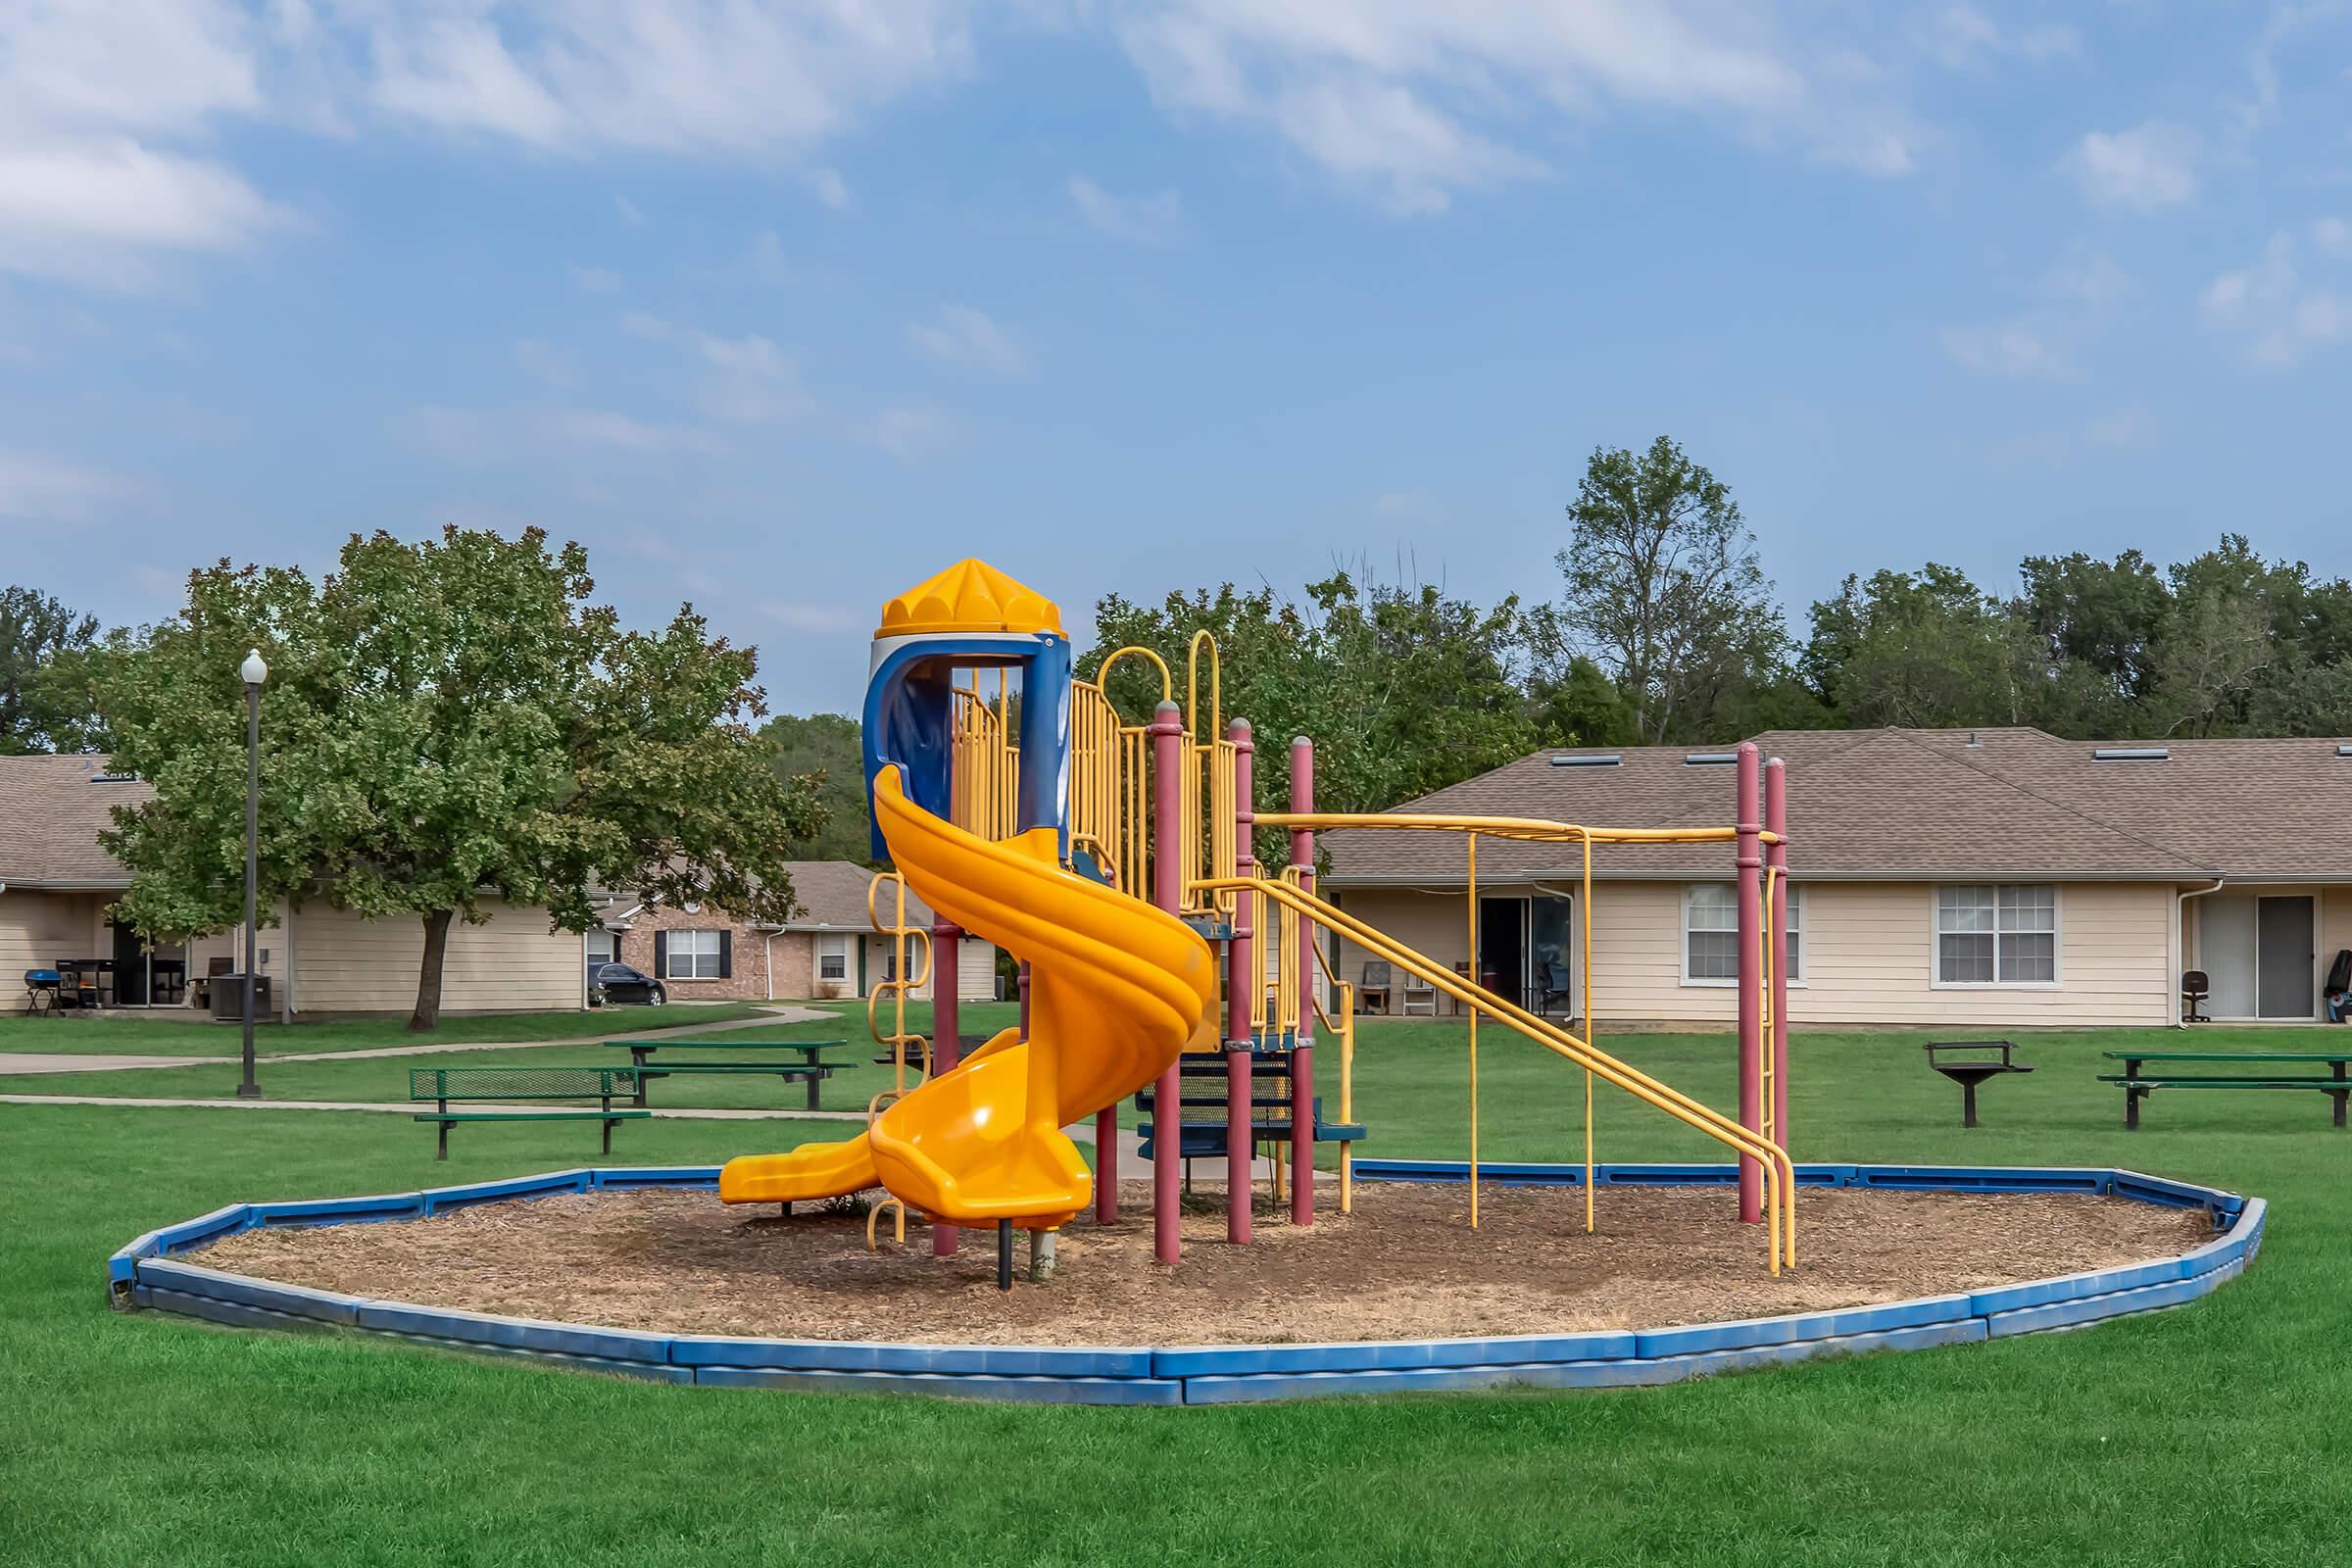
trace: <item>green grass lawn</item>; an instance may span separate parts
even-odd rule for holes
[[[256,1030],[256,1054],[312,1053],[445,1043],[546,1041],[763,1017],[757,1004],[744,1003],[678,1004],[658,1008],[638,1005],[549,1012],[444,1016],[436,1030],[413,1034],[401,1017],[370,1017],[262,1024]],[[241,1051],[241,1027],[192,1013],[187,1016],[76,1017],[70,1014],[51,1017],[0,1016],[0,1054],[207,1055],[235,1054]]]
[[[2271,1239],[2253,1271],[2191,1307],[2057,1336],[1757,1371],[1667,1389],[1160,1411],[1041,1409],[656,1387],[351,1339],[241,1334],[102,1306],[102,1258],[139,1231],[233,1200],[393,1190],[581,1164],[594,1140],[570,1125],[477,1128],[438,1166],[423,1131],[394,1116],[0,1105],[0,1563],[436,1563],[1229,1562],[2312,1564],[2352,1557],[2352,1138],[2331,1131],[2322,1095],[2158,1095],[2139,1134],[2122,1131],[2119,1094],[2094,1082],[2098,1052],[2143,1036],[2034,1034],[2022,1054],[2040,1070],[1985,1089],[1982,1130],[1958,1128],[1958,1091],[1928,1072],[1915,1036],[1803,1035],[1795,1042],[1792,1117],[1800,1158],[2126,1164],[2270,1197]],[[1365,1153],[1458,1154],[1464,1129],[1459,1037],[1444,1025],[1368,1025],[1358,1054],[1358,1108],[1375,1134]],[[1522,1043],[1482,1033],[1483,1150],[1494,1157],[1574,1157],[1582,1100],[1579,1076]],[[703,1163],[779,1146],[773,1125],[678,1121],[622,1128],[620,1159]],[[1722,1037],[1658,1035],[1613,1042],[1642,1065],[1721,1103],[1732,1075]],[[1684,1157],[1708,1151],[1660,1117],[1603,1091],[1602,1158]],[[2214,1031],[2196,1044],[2295,1049],[2319,1038]]]

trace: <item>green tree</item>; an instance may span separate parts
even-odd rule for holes
[[[806,716],[778,715],[763,725],[760,736],[771,749],[771,765],[781,779],[812,779],[825,817],[819,830],[786,846],[790,858],[808,860],[837,859],[872,864],[860,722],[841,714],[819,713]]]
[[[1584,647],[1614,678],[1634,712],[1636,732],[1645,742],[1707,737],[1718,723],[1717,705],[1725,695],[1780,662],[1786,641],[1758,560],[1755,541],[1727,486],[1663,434],[1644,453],[1603,448],[1594,452],[1568,512],[1574,525],[1570,546],[1555,557],[1566,583],[1560,616]]]
[[[1186,702],[1187,651],[1196,632],[1206,629],[1217,640],[1222,675],[1222,714],[1250,718],[1256,742],[1255,780],[1260,801],[1282,801],[1289,786],[1289,740],[1301,733],[1315,740],[1317,806],[1330,810],[1376,810],[1496,766],[1541,743],[1522,681],[1526,630],[1515,599],[1486,610],[1427,585],[1409,587],[1367,581],[1344,570],[1290,599],[1270,589],[1177,592],[1149,608],[1109,595],[1096,606],[1097,646],[1078,661],[1081,673],[1089,676],[1111,651],[1127,645],[1148,647],[1169,662],[1180,705]],[[1157,671],[1133,659],[1113,668],[1110,696],[1130,723],[1147,719],[1161,695]],[[1211,699],[1203,671],[1199,703],[1204,711]]]
[[[1812,605],[1812,633],[1801,660],[1805,675],[1846,727],[1892,725],[1931,727],[2029,721],[2040,688],[2032,666],[2033,650],[2019,634],[2020,623],[1956,568],[1930,563],[1916,573],[1882,569],[1863,580],[1849,574],[1837,597]]]
[[[96,617],[74,613],[58,599],[28,587],[13,585],[0,589],[0,755],[89,751],[102,745],[103,733],[91,693],[93,667],[100,655]]]
[[[2164,627],[2172,597],[2163,574],[2136,550],[2127,550],[2108,563],[2078,552],[2062,556],[2028,556],[2021,564],[2022,589],[2013,609],[2043,644],[2047,661],[2054,671],[2073,663],[2102,679],[2113,696],[2125,703],[2137,703],[2150,689],[2154,646]]]
[[[144,933],[171,940],[224,926],[240,914],[245,760],[238,660],[258,646],[271,666],[265,694],[261,863],[264,897],[421,921],[423,944],[413,1029],[435,1025],[451,923],[487,919],[486,900],[546,907],[556,929],[586,930],[595,887],[673,900],[705,899],[746,919],[782,920],[795,908],[782,847],[820,826],[814,784],[778,778],[748,721],[763,712],[755,651],[712,638],[689,606],[657,632],[624,631],[612,609],[584,605],[594,586],[578,544],[552,550],[537,528],[514,539],[453,527],[424,543],[353,535],[335,571],[317,584],[296,568],[219,565],[190,573],[186,608],[104,670],[99,691],[119,764],[152,783],[153,800],[119,811],[105,843],[134,873],[118,912]]]

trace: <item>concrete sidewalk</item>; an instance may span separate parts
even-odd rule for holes
[[[760,1021],[737,1018],[718,1022],[687,1023],[665,1028],[542,1040],[435,1043],[355,1050],[259,1054],[260,1063],[354,1060],[473,1052],[598,1047],[612,1039],[666,1041],[710,1032],[760,1027]],[[240,1063],[242,1054],[166,1056],[147,1054],[0,1053],[0,1076],[141,1070]],[[838,1020],[840,1014],[783,1004],[763,1006],[761,1011],[780,1025]],[[112,1026],[74,1024],[64,1027],[83,1028]]]
[[[191,1108],[415,1114],[416,1102],[321,1102],[298,1101],[18,1095],[0,1094],[0,1104],[102,1106],[132,1108]],[[653,1120],[801,1120],[846,1124],[849,1133],[863,1127],[863,1113],[778,1108],[656,1107]],[[1122,1128],[1119,1140],[1119,1172],[1122,1182],[1149,1178],[1150,1172],[1137,1132]],[[1225,1167],[1223,1159],[1195,1160],[1197,1188],[1223,1188]],[[1074,1142],[1092,1145],[1096,1139],[1092,1119],[1063,1129]],[[546,1106],[468,1103],[466,1108],[497,1112],[525,1111]],[[1271,1181],[1272,1161],[1260,1156],[1253,1164],[1253,1181]]]

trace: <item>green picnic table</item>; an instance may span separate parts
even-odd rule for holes
[[[647,1081],[652,1078],[679,1075],[776,1075],[788,1081],[801,1080],[807,1084],[807,1110],[819,1110],[819,1084],[839,1067],[853,1063],[823,1058],[825,1049],[847,1046],[847,1040],[718,1040],[688,1038],[663,1041],[618,1040],[605,1042],[608,1049],[626,1049],[637,1071],[636,1105],[647,1105]],[[798,1061],[756,1060],[653,1059],[665,1051],[699,1056],[706,1053],[789,1053],[798,1056]]]
[[[2352,1096],[2352,1080],[2346,1076],[2352,1053],[2276,1053],[2150,1052],[2126,1050],[2102,1053],[2105,1058],[2126,1063],[2122,1074],[2101,1074],[2099,1081],[2121,1085],[2126,1095],[2126,1128],[2136,1130],[2139,1124],[2139,1102],[2157,1088],[2245,1089],[2250,1090],[2290,1089],[2316,1090],[2331,1095],[2333,1126],[2345,1128],[2347,1098]],[[2238,1071],[2182,1073],[2161,1066],[2147,1071],[2147,1063],[2196,1063],[2236,1064]],[[2260,1071],[2252,1069],[2277,1064],[2328,1065],[2330,1073]]]

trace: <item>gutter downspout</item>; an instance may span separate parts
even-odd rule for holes
[[[2176,985],[2179,972],[2185,967],[2184,917],[2185,906],[2188,900],[2207,896],[2222,889],[2227,877],[2217,875],[2211,886],[2181,893],[2177,897],[2172,921],[2172,945],[2175,957]],[[2174,1028],[2185,1030],[2185,1021],[2180,1015],[2180,999],[2176,994]]]
[[[765,935],[763,941],[763,964],[765,972],[767,1000],[772,1003],[775,999],[772,959],[772,946],[775,930],[770,930]]]

